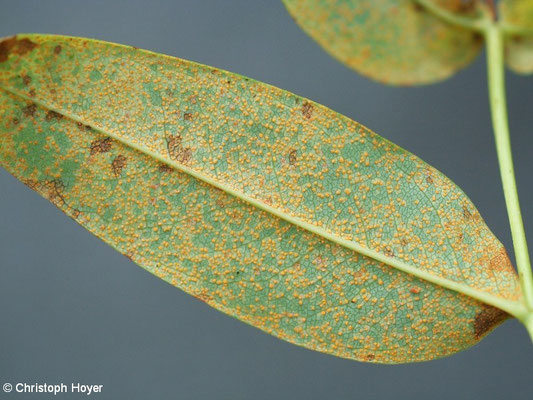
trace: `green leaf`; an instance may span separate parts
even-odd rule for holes
[[[529,74],[533,73],[533,0],[503,0],[499,5],[502,20],[505,24],[515,28],[516,32],[511,33],[507,35],[505,44],[506,48],[506,62],[509,68],[518,73],[523,74]]]
[[[4,59],[0,64],[0,164],[97,236],[152,273],[226,313],[289,342],[342,357],[374,362],[393,363],[427,360],[448,355],[473,345],[510,314],[519,315],[523,301],[517,278],[504,249],[484,223],[476,209],[461,190],[434,168],[355,122],[313,102],[268,85],[218,69],[129,47],[86,39],[46,35],[20,35],[0,43]]]
[[[457,71],[470,63],[477,55],[482,44],[482,39],[478,33],[443,21],[413,0],[283,0],[288,10],[300,27],[323,47],[330,55],[364,75],[381,82],[396,85],[415,85],[431,83],[446,79]],[[459,15],[472,18],[478,15],[478,1],[446,0],[429,0],[444,10]]]

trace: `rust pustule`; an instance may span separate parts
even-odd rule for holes
[[[479,339],[509,317],[507,313],[497,308],[487,305],[483,305],[483,309],[476,314],[473,324],[474,332],[474,338]]]
[[[0,44],[0,62],[6,62],[11,52],[19,55],[24,55],[29,52],[33,50],[37,45],[37,44],[26,38],[18,40],[16,36],[14,36],[3,40]]]

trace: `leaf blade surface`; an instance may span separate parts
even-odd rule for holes
[[[209,67],[124,46],[83,39],[42,35],[19,36],[0,68],[2,127],[0,133],[0,164],[50,200],[92,232],[153,273],[223,311],[290,342],[343,357],[378,362],[419,361],[443,356],[470,346],[506,317],[504,312],[391,267],[382,261],[397,260],[427,275],[457,283],[502,301],[518,302],[521,298],[516,276],[501,244],[494,238],[467,197],[443,175],[425,163],[358,124],[319,105],[279,89]],[[367,254],[381,254],[382,263]],[[17,52],[18,45],[31,50]]]
[[[414,1],[408,0],[282,0],[289,12],[301,28],[316,41],[331,55],[351,68],[368,77],[381,82],[396,85],[417,85],[437,82],[445,79],[469,64],[478,54],[483,41],[475,32],[442,21]],[[477,2],[445,1],[433,0],[437,5],[448,11],[467,16],[477,16]]]

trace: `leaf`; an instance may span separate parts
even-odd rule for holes
[[[529,33],[516,33],[507,35],[505,44],[506,48],[506,61],[509,68],[518,73],[523,74],[529,74],[533,73],[533,0],[502,0],[499,5],[502,20],[507,24],[520,29],[529,30]]]
[[[515,273],[504,250],[463,192],[437,170],[357,123],[315,103],[268,85],[214,68],[129,47],[86,39],[47,35],[17,35],[0,65],[0,164],[93,233],[149,271],[217,309],[289,342],[338,356],[371,362],[394,363],[426,360],[448,355],[473,345],[520,306],[521,294]]]
[[[415,85],[432,83],[446,79],[460,69],[468,65],[477,55],[483,42],[478,33],[442,21],[413,0],[283,0],[288,10],[300,27],[315,40],[332,56],[365,76],[381,82],[396,85]],[[431,0],[443,9],[466,16],[477,16],[477,0]]]

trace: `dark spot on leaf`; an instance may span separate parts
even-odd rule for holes
[[[470,220],[472,218],[472,214],[466,205],[463,205],[463,216],[466,220]]]
[[[305,118],[310,119],[312,115],[313,109],[313,105],[308,102],[304,102],[302,106],[302,114],[303,114]]]
[[[90,150],[90,154],[92,155],[100,153],[104,153],[110,151],[110,150],[112,146],[112,142],[111,138],[102,138],[104,139],[99,139],[92,142],[91,145]]]
[[[113,160],[112,165],[113,172],[115,176],[115,177],[119,177],[121,174],[124,167],[126,166],[127,162],[127,158],[123,155],[119,155]]]
[[[178,161],[179,163],[186,164],[192,157],[192,150],[188,147],[183,147],[182,143],[182,139],[180,135],[172,135],[167,138],[167,146],[169,155],[172,159]]]
[[[15,53],[21,55],[23,55],[33,50],[37,45],[37,44],[26,38],[17,41],[17,45],[15,49]]]
[[[411,2],[412,6],[414,11],[420,13],[418,12],[423,12],[425,11],[424,7],[416,2]]]
[[[389,247],[388,246],[385,250],[385,255],[389,257],[395,257],[395,252]]]
[[[12,122],[13,122],[14,125],[18,125],[20,122],[18,118],[13,118]]]
[[[36,111],[36,105],[32,103],[33,104],[28,105],[25,107],[24,107],[22,111],[23,113],[26,117],[30,116],[34,116]]]
[[[8,58],[9,55],[16,43],[16,37],[12,37],[6,39],[1,42],[0,43],[0,62],[5,62]]]
[[[29,92],[30,97],[34,97],[35,95],[35,90],[33,89],[32,88]]]
[[[32,79],[29,75],[24,75],[23,77],[22,75],[22,80],[24,85],[27,86],[31,83]]]
[[[160,163],[159,166],[159,171],[163,173],[169,173],[173,171],[173,168],[167,164],[163,163]]]
[[[432,177],[431,176],[427,176],[426,178],[426,182],[431,185],[432,183],[433,185],[434,181]]]
[[[51,110],[47,112],[46,119],[48,121],[50,121],[54,119],[59,120],[63,118],[63,115],[57,112]]]
[[[184,113],[184,119],[188,121],[191,121],[193,118],[192,113]]]
[[[54,50],[54,54],[58,55],[60,54],[62,50],[62,46],[60,45],[56,45],[58,46],[55,46]]]
[[[484,39],[483,35],[478,32],[473,32],[472,34],[473,40],[477,43],[481,43],[485,40]]]
[[[482,310],[476,314],[473,325],[474,331],[474,338],[479,339],[509,317],[509,315],[503,311],[497,308],[484,304]]]
[[[11,52],[19,55],[24,55],[34,49],[38,45],[26,38],[19,40],[15,36],[6,39],[0,42],[0,62],[6,62]]]
[[[373,354],[367,354],[365,358],[366,358],[367,361],[373,361],[375,359],[375,355]]]
[[[89,132],[92,131],[92,127],[88,125],[85,125],[79,122],[76,123],[76,124],[79,129],[83,131]]]
[[[63,192],[66,187],[62,179],[58,178],[51,180],[47,180],[42,183],[42,191],[45,196],[53,203],[57,206],[61,206],[67,204],[64,197]]]
[[[297,154],[298,154],[297,150],[293,149],[289,152],[288,158],[289,164],[290,165],[292,166],[296,164],[297,160]]]

